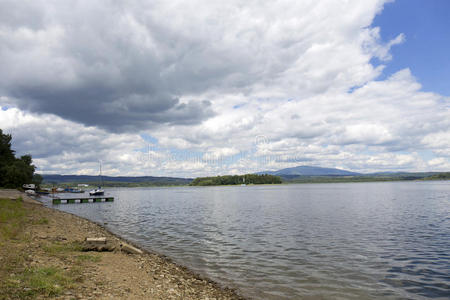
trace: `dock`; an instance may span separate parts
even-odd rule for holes
[[[52,204],[67,204],[86,203],[107,202],[112,202],[114,201],[114,197],[106,196],[100,196],[102,197],[96,196],[92,196],[94,197],[86,197],[78,198],[80,197],[74,198],[52,198]]]

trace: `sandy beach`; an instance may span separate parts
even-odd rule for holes
[[[243,299],[232,290],[222,287],[207,279],[203,278],[159,255],[144,251],[140,254],[125,253],[120,246],[127,243],[97,224],[73,215],[48,208],[24,194],[14,190],[0,190],[0,198],[14,202],[13,198],[23,198],[18,208],[25,213],[19,219],[15,231],[7,238],[0,239],[0,299],[46,298],[69,299],[230,299]],[[84,241],[88,237],[105,237],[113,251],[83,251]],[[35,274],[46,269],[48,274],[59,274],[53,286],[36,285],[32,276],[23,274]],[[8,224],[0,223],[4,230]]]

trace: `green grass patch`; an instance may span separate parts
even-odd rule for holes
[[[5,240],[15,238],[18,234],[23,225],[26,213],[25,209],[23,207],[22,201],[18,200],[4,199],[0,199],[0,240]]]
[[[65,244],[60,243],[56,243],[48,245],[43,247],[44,251],[48,253],[48,254],[55,255],[63,254],[73,252],[77,252],[82,250],[82,246],[81,243],[77,242],[74,242],[70,243],[63,243]]]
[[[30,298],[34,298],[40,295],[41,296],[50,297],[59,295],[64,290],[73,286],[73,280],[69,273],[57,267],[41,267],[37,268],[27,268],[20,274],[14,276],[10,276],[6,283],[6,287],[9,295],[14,295],[14,297],[19,299]]]

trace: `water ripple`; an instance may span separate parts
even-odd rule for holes
[[[258,299],[422,299],[427,298],[448,299],[450,294],[450,185],[446,182],[396,182],[389,183],[329,184],[235,187],[111,189],[110,193],[119,199],[112,203],[94,203],[87,205],[62,205],[57,208],[100,222],[107,222],[109,229],[151,250],[163,253],[194,270],[230,286],[239,288],[244,295]]]

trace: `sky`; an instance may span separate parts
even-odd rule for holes
[[[450,171],[450,44],[450,3],[444,0],[417,1],[411,0],[237,1],[85,1],[30,1],[0,0],[0,129],[13,135],[13,147],[19,155],[30,153],[39,173],[97,175],[100,161],[105,175],[194,177],[199,176],[247,173],[303,165],[341,168],[358,172],[394,171]]]
[[[380,27],[380,34],[384,40],[388,40],[394,37],[400,32],[404,34],[406,38],[405,42],[391,49],[391,54],[394,58],[386,66],[383,73],[383,78],[400,70],[408,67],[421,84],[424,91],[435,92],[446,96],[450,96],[450,86],[445,78],[450,78],[450,60],[448,56],[450,45],[450,1],[444,0],[433,0],[429,1],[419,0],[403,0],[386,4],[381,14],[377,14],[372,25]]]

